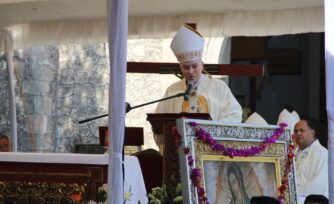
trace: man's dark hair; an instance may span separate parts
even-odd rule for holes
[[[253,196],[250,201],[251,204],[279,204],[279,201],[275,198],[267,196]]]
[[[0,139],[8,139],[6,140],[10,141],[8,136],[0,132]]]
[[[315,121],[309,118],[302,118],[300,119],[304,121],[308,124],[306,125],[313,130],[314,130],[314,132],[315,134],[314,133],[315,138],[318,138],[317,135],[319,131],[319,130],[318,126],[317,126]]]
[[[324,196],[323,195],[311,194],[312,195],[308,195],[305,200],[304,203],[304,204],[313,203],[327,204],[329,203],[327,198]]]

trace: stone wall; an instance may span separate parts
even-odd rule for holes
[[[78,121],[108,113],[109,69],[109,56],[107,44],[79,45],[70,44],[63,45],[37,46],[15,52],[16,80],[16,97],[18,128],[18,151],[57,152],[73,152],[76,144],[90,144],[99,143],[98,126],[108,126],[108,117],[81,124]],[[127,74],[126,85],[126,101],[135,106],[161,98],[166,87],[178,79],[172,75],[146,74]],[[128,61],[165,62],[176,62],[175,58],[169,47],[170,39],[152,40],[146,39],[144,40],[128,40]],[[155,104],[132,110],[126,115],[126,127],[144,127],[145,143],[142,149],[151,148],[158,149],[153,138],[150,124],[146,120],[146,114],[154,112]],[[2,55],[0,62],[0,131],[10,134],[9,115],[8,83],[5,59]],[[220,53],[217,51],[216,55],[210,54],[210,59],[218,57]],[[219,59],[205,62],[217,63]]]
[[[6,66],[7,66],[4,55],[3,57],[0,58],[0,132],[2,132],[5,134],[9,135],[9,119],[8,121],[9,115],[9,99],[8,88],[8,84],[7,75],[8,77]]]
[[[16,98],[18,125],[18,151],[57,152],[73,152],[76,144],[91,144],[98,143],[98,126],[108,126],[107,117],[81,124],[78,121],[108,113],[109,70],[107,44],[99,44],[97,45],[68,45],[33,47],[15,52],[16,79]],[[161,97],[162,93],[158,74],[149,75],[145,74],[127,74],[127,91],[126,100],[133,106]],[[0,66],[0,97],[0,130],[6,134],[10,134],[9,115],[8,80],[5,60],[2,60]],[[155,105],[132,110],[126,117],[126,126],[145,127],[145,144],[143,148],[156,147],[151,133],[150,126],[146,120],[146,112],[153,112]]]

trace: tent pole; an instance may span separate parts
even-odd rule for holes
[[[328,123],[328,139],[329,165],[328,163],[329,173],[328,177],[329,179],[329,203],[334,203],[334,170],[333,172],[334,164],[334,93],[333,89],[334,85],[334,39],[334,25],[333,21],[334,17],[334,1],[330,0],[324,0],[325,12],[325,48],[326,78],[326,104]]]

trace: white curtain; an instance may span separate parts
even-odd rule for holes
[[[119,204],[123,203],[123,196],[124,194],[122,164],[122,151],[124,140],[125,110],[125,96],[126,64],[127,42],[128,20],[128,0],[107,0],[107,13],[108,29],[109,51],[110,68],[109,103],[109,120],[108,124],[109,130],[109,154],[108,177],[108,203],[115,204]]]
[[[16,109],[15,96],[15,92],[14,88],[15,86],[14,75],[13,54],[13,39],[11,33],[10,33],[6,30],[0,30],[0,52],[2,48],[6,52],[7,66],[8,80],[9,84],[8,89],[9,94],[10,118],[10,130],[11,130],[10,134],[12,146],[12,150],[17,153],[17,124]]]
[[[325,0],[325,50],[326,72],[326,100],[328,123],[328,139],[329,161],[329,166],[328,164],[329,172],[329,203],[334,203],[334,171],[331,170],[334,168],[334,93],[333,89],[334,85],[334,39],[334,26],[333,22],[334,16],[334,0]]]
[[[190,22],[196,23],[198,28],[205,37],[240,36],[261,36],[291,34],[314,32],[324,32],[324,9],[319,7],[314,8],[302,8],[287,10],[255,11],[229,11],[222,13],[210,14],[212,13],[205,13],[193,15],[133,17],[129,17],[129,25],[128,38],[150,38],[154,39],[163,38],[171,38],[183,23]],[[28,47],[32,45],[42,45],[54,43],[58,43],[62,44],[69,43],[82,43],[105,42],[107,41],[106,19],[88,19],[60,21],[36,22],[17,25],[6,28],[9,31],[13,33],[14,49]],[[0,49],[3,51],[0,44]]]
[[[300,8],[302,9],[282,10],[256,11],[229,11],[222,13],[184,15],[176,16],[147,17],[129,18],[129,38],[163,38],[172,36],[184,22],[196,23],[198,28],[205,37],[238,36],[264,36],[273,35],[292,34],[310,32],[324,32],[324,16],[323,8]]]
[[[8,30],[4,29],[0,29],[0,52],[6,52],[10,50],[13,50],[13,42],[14,40],[12,34]]]

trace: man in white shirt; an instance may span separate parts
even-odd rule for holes
[[[296,169],[296,180],[297,184],[298,204],[302,204],[307,196],[311,194],[320,194],[328,197],[328,152],[326,148],[321,145],[316,137],[315,125],[309,120],[303,119],[296,123],[294,129],[295,139],[298,146],[296,155],[295,159]]]

